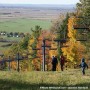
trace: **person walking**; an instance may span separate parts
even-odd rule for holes
[[[60,59],[61,71],[63,71],[65,62],[65,58],[62,54],[60,58]]]
[[[52,71],[56,71],[56,67],[58,63],[56,55],[55,58],[53,55],[52,60]]]
[[[85,58],[82,58],[81,61],[80,65],[79,65],[82,69],[82,74],[85,75],[85,68],[87,67],[88,70],[88,66],[85,61]]]

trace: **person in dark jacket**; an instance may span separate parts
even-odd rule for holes
[[[82,74],[85,75],[85,68],[87,67],[88,70],[88,66],[85,61],[85,58],[82,58],[81,60],[81,64],[79,65],[82,69]]]
[[[61,71],[63,71],[65,62],[65,58],[62,54],[60,58],[60,59]]]
[[[56,55],[55,58],[53,55],[52,60],[52,71],[56,71],[56,67],[58,63]]]

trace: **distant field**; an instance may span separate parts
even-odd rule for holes
[[[38,25],[43,29],[45,30],[49,30],[49,29],[51,26],[51,22],[48,20],[38,20],[24,19],[18,19],[14,20],[16,19],[12,20],[11,19],[7,21],[0,22],[0,31],[13,32],[20,32],[27,33],[31,33],[31,28],[35,29],[35,26]],[[19,37],[20,38],[14,37],[0,36],[0,38],[2,38],[6,40],[15,41],[19,41],[22,39]],[[10,47],[1,47],[3,45],[10,44],[5,42],[0,42],[0,48],[0,52],[2,52],[9,48]]]
[[[49,30],[52,24],[51,21],[54,21],[59,18],[63,16],[65,17],[66,13],[69,12],[74,12],[74,10],[73,6],[69,5],[71,6],[59,6],[55,5],[57,6],[43,5],[37,5],[39,6],[33,5],[23,5],[19,6],[15,5],[0,5],[0,31],[13,32],[18,32],[31,33],[31,28],[33,28],[34,29],[36,25],[38,25],[44,30]],[[10,47],[1,47],[2,45],[6,45],[8,43],[0,42],[0,51],[1,53],[4,50],[8,49]],[[13,38],[1,37],[8,40],[19,41],[20,41],[21,38],[19,38],[11,37]]]
[[[43,29],[49,29],[51,26],[51,21],[47,20],[38,20],[24,19],[15,19],[17,20],[12,20],[1,22],[0,23],[0,31],[14,32],[22,32],[26,33],[29,32],[30,33],[31,32],[31,28],[33,28],[34,29],[36,25],[42,26],[40,27]]]
[[[0,90],[90,90],[90,70],[86,70],[86,75],[84,76],[82,75],[81,70],[82,69],[69,69],[71,70],[66,70],[63,72],[59,71],[53,72],[52,71],[46,72],[48,71],[43,72],[39,71],[23,72],[17,73],[19,72],[13,71],[0,71]]]
[[[41,26],[41,28],[45,29],[49,29],[51,26],[51,21],[58,19],[58,16],[59,18],[61,14],[61,16],[65,16],[67,12],[72,12],[74,11],[73,6],[67,7],[69,6],[62,6],[56,7],[58,6],[50,6],[49,4],[47,8],[47,5],[41,6],[43,5],[35,6],[37,5],[32,6],[34,5],[16,6],[18,5],[14,6],[16,5],[12,6],[13,5],[9,6],[1,5],[0,8],[0,31],[6,31],[11,32],[15,31],[18,32],[16,31],[21,32],[30,32],[30,29],[35,27],[35,25],[37,25]]]

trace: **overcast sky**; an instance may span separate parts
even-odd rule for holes
[[[0,0],[0,4],[75,4],[80,1],[78,0]]]

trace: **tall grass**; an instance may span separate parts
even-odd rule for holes
[[[81,70],[77,69],[77,70],[72,69],[70,70],[66,70],[63,72],[59,71],[53,72],[52,71],[46,72],[48,71],[44,72],[39,71],[23,72],[19,72],[19,73],[15,71],[0,71],[0,90],[2,89],[7,90],[44,90],[42,89],[46,90],[48,86],[48,89],[52,90],[53,89],[53,90],[55,89],[55,90],[60,89],[58,90],[62,90],[59,88],[62,87],[65,89],[63,90],[71,89],[66,87],[72,87],[75,89],[73,90],[78,90],[73,87],[81,87],[82,89],[80,90],[83,90],[82,86],[83,87],[88,87],[89,89],[87,90],[90,90],[90,74],[90,70],[86,70],[86,75],[84,76],[82,75]],[[51,87],[58,87],[56,88],[58,89],[55,88],[54,88],[51,89]]]

